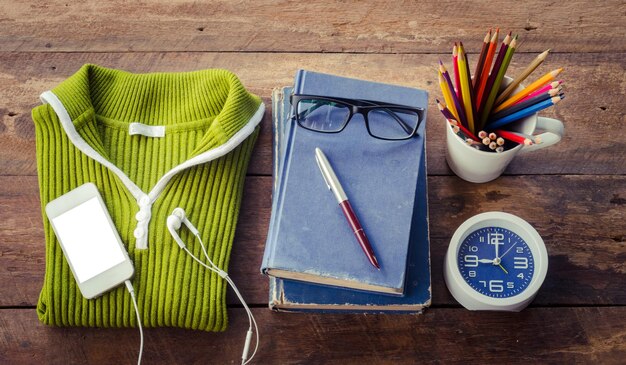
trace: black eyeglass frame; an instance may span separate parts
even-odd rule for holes
[[[382,104],[374,101],[358,99],[339,98],[315,95],[301,94],[290,94],[290,102],[294,111],[292,116],[302,128],[316,132],[323,133],[334,134],[342,132],[355,114],[362,114],[369,135],[377,139],[395,141],[407,140],[417,135],[417,131],[424,119],[424,108],[414,107],[404,105],[388,103]],[[344,123],[341,129],[334,131],[323,131],[316,129],[309,128],[302,124],[299,116],[297,112],[297,106],[300,101],[307,99],[316,99],[336,103],[348,108],[350,113],[347,119]],[[368,114],[371,110],[380,109],[385,109],[391,108],[413,112],[417,114],[418,120],[416,126],[409,132],[403,127],[408,134],[405,138],[388,138],[377,136],[372,133],[369,125]],[[398,122],[406,126],[406,123],[392,110],[386,110],[386,112],[391,114]]]

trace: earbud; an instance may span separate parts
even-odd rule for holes
[[[184,223],[193,234],[196,235],[199,233],[197,229],[193,225],[186,217],[185,211],[181,208],[175,208],[171,215],[167,219],[167,227],[170,233],[181,249],[187,246],[185,244],[177,233],[183,223]]]

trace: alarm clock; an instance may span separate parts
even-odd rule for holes
[[[548,257],[545,245],[541,237],[531,225],[517,216],[502,212],[487,212],[472,217],[459,226],[452,238],[444,261],[444,276],[446,285],[455,299],[466,308],[472,310],[520,311],[528,305],[536,295],[546,276],[548,265]]]

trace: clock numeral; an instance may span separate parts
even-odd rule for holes
[[[524,279],[524,275],[525,274],[521,273],[517,275],[517,277],[523,280]]]
[[[513,289],[514,287],[514,283],[512,282],[507,282],[507,289]]]
[[[469,277],[473,277],[472,278],[476,277],[476,271],[470,270],[468,273]]]
[[[479,242],[482,243],[484,243],[484,237],[482,236],[479,237]]]
[[[464,256],[465,266],[468,267],[478,267],[478,256],[476,255],[466,255]]]
[[[514,268],[517,269],[527,269],[528,267],[528,259],[525,257],[514,257]]]
[[[489,290],[492,292],[503,292],[504,289],[502,280],[490,280],[489,283]]]
[[[476,246],[469,246],[469,251],[472,252],[478,252],[478,247]]]
[[[485,287],[487,287],[487,282],[485,281],[479,281],[479,283],[483,285]]]
[[[521,254],[524,252],[524,248],[522,247],[516,247],[516,253]]]

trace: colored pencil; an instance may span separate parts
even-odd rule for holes
[[[448,108],[444,105],[437,99],[436,100],[437,106],[444,116],[445,117],[449,120],[451,120],[450,115],[451,117],[451,114]],[[475,135],[462,125],[462,124],[458,123],[457,125],[461,130],[462,131],[471,138],[475,140],[479,139],[474,136]]]
[[[467,120],[468,129],[474,133],[474,115],[473,110],[470,90],[471,86],[471,82],[468,74],[467,73],[468,68],[467,65],[467,60],[464,53],[462,46],[459,46],[457,55],[458,59],[457,58],[462,94],[461,92],[464,110]]]
[[[437,103],[439,109],[442,113],[446,119],[457,121],[456,118],[447,107],[447,106],[442,103],[441,102],[439,99],[436,99],[436,103]]]
[[[496,107],[493,112],[498,112],[504,109],[513,104],[517,101],[523,98],[548,83],[552,81],[558,75],[563,71],[563,67],[558,69],[554,70],[547,73],[521,91],[517,93]]]
[[[488,49],[489,49],[489,43],[491,36],[492,29],[489,29],[484,39],[479,57],[477,62],[475,71],[473,75],[473,89],[476,94],[476,86],[480,83],[480,78],[485,61]]]
[[[515,105],[529,98],[536,97],[534,96],[540,95],[551,90],[560,89],[562,88],[558,85],[561,85],[564,81],[560,80],[548,84],[529,94],[525,97],[521,99],[514,104],[512,105]]]
[[[496,100],[495,104],[497,105],[501,103],[513,92],[515,88],[529,76],[546,58],[550,50],[548,49],[536,57],[527,67],[524,71],[514,78],[513,80],[502,93],[499,94]]]
[[[439,69],[443,76],[446,81],[449,90],[454,103],[454,105],[460,119],[459,122],[465,126],[467,126],[467,122],[463,108],[462,103],[458,98],[455,92],[454,93],[454,88],[449,74],[440,59],[440,64]]]
[[[499,32],[499,27],[496,31],[491,39],[481,74],[479,78],[480,82],[476,84],[476,97],[475,106],[477,111],[479,112],[482,95],[487,82],[492,63],[497,45]]]
[[[480,116],[480,123],[483,127],[485,122],[487,117],[491,111],[491,106],[487,109],[487,103],[495,82],[498,75],[498,72],[507,52],[510,42],[511,38],[509,33],[504,39],[493,67],[488,79],[487,83],[483,91],[480,106],[477,110]],[[495,96],[491,103],[492,105],[495,98]]]
[[[453,68],[455,79],[455,83],[457,98],[462,101],[462,94],[460,80],[458,62],[458,51],[456,41],[453,48]]]
[[[560,90],[558,89],[553,89],[545,93],[526,100],[513,105],[499,112],[494,114],[489,117],[490,120],[496,120],[508,115],[512,114],[518,111],[545,100],[558,95]]]
[[[509,131],[503,130],[498,130],[495,132],[503,138],[516,143],[521,144],[527,145],[531,145],[534,143],[532,140],[514,133]]]
[[[538,103],[514,113],[489,123],[487,127],[491,130],[499,128],[514,121],[521,119],[553,105],[557,104],[565,96],[561,95],[543,101],[543,102]]]
[[[509,131],[509,132],[528,139],[532,141],[534,144],[538,144],[542,143],[541,137],[539,136],[530,135],[516,131]]]
[[[441,72],[439,71],[438,70],[438,75],[439,83],[444,99],[450,111],[457,121],[458,120],[459,120],[458,114],[455,107],[452,97],[448,88],[448,86]]]
[[[470,105],[472,109],[472,114],[475,121],[476,118],[476,110],[474,104],[475,99],[475,95],[472,83],[472,75],[471,75],[469,66],[470,62],[467,52],[466,52],[462,42],[460,42],[460,46],[462,50],[465,61],[466,71],[466,73],[468,80],[470,99]]]

